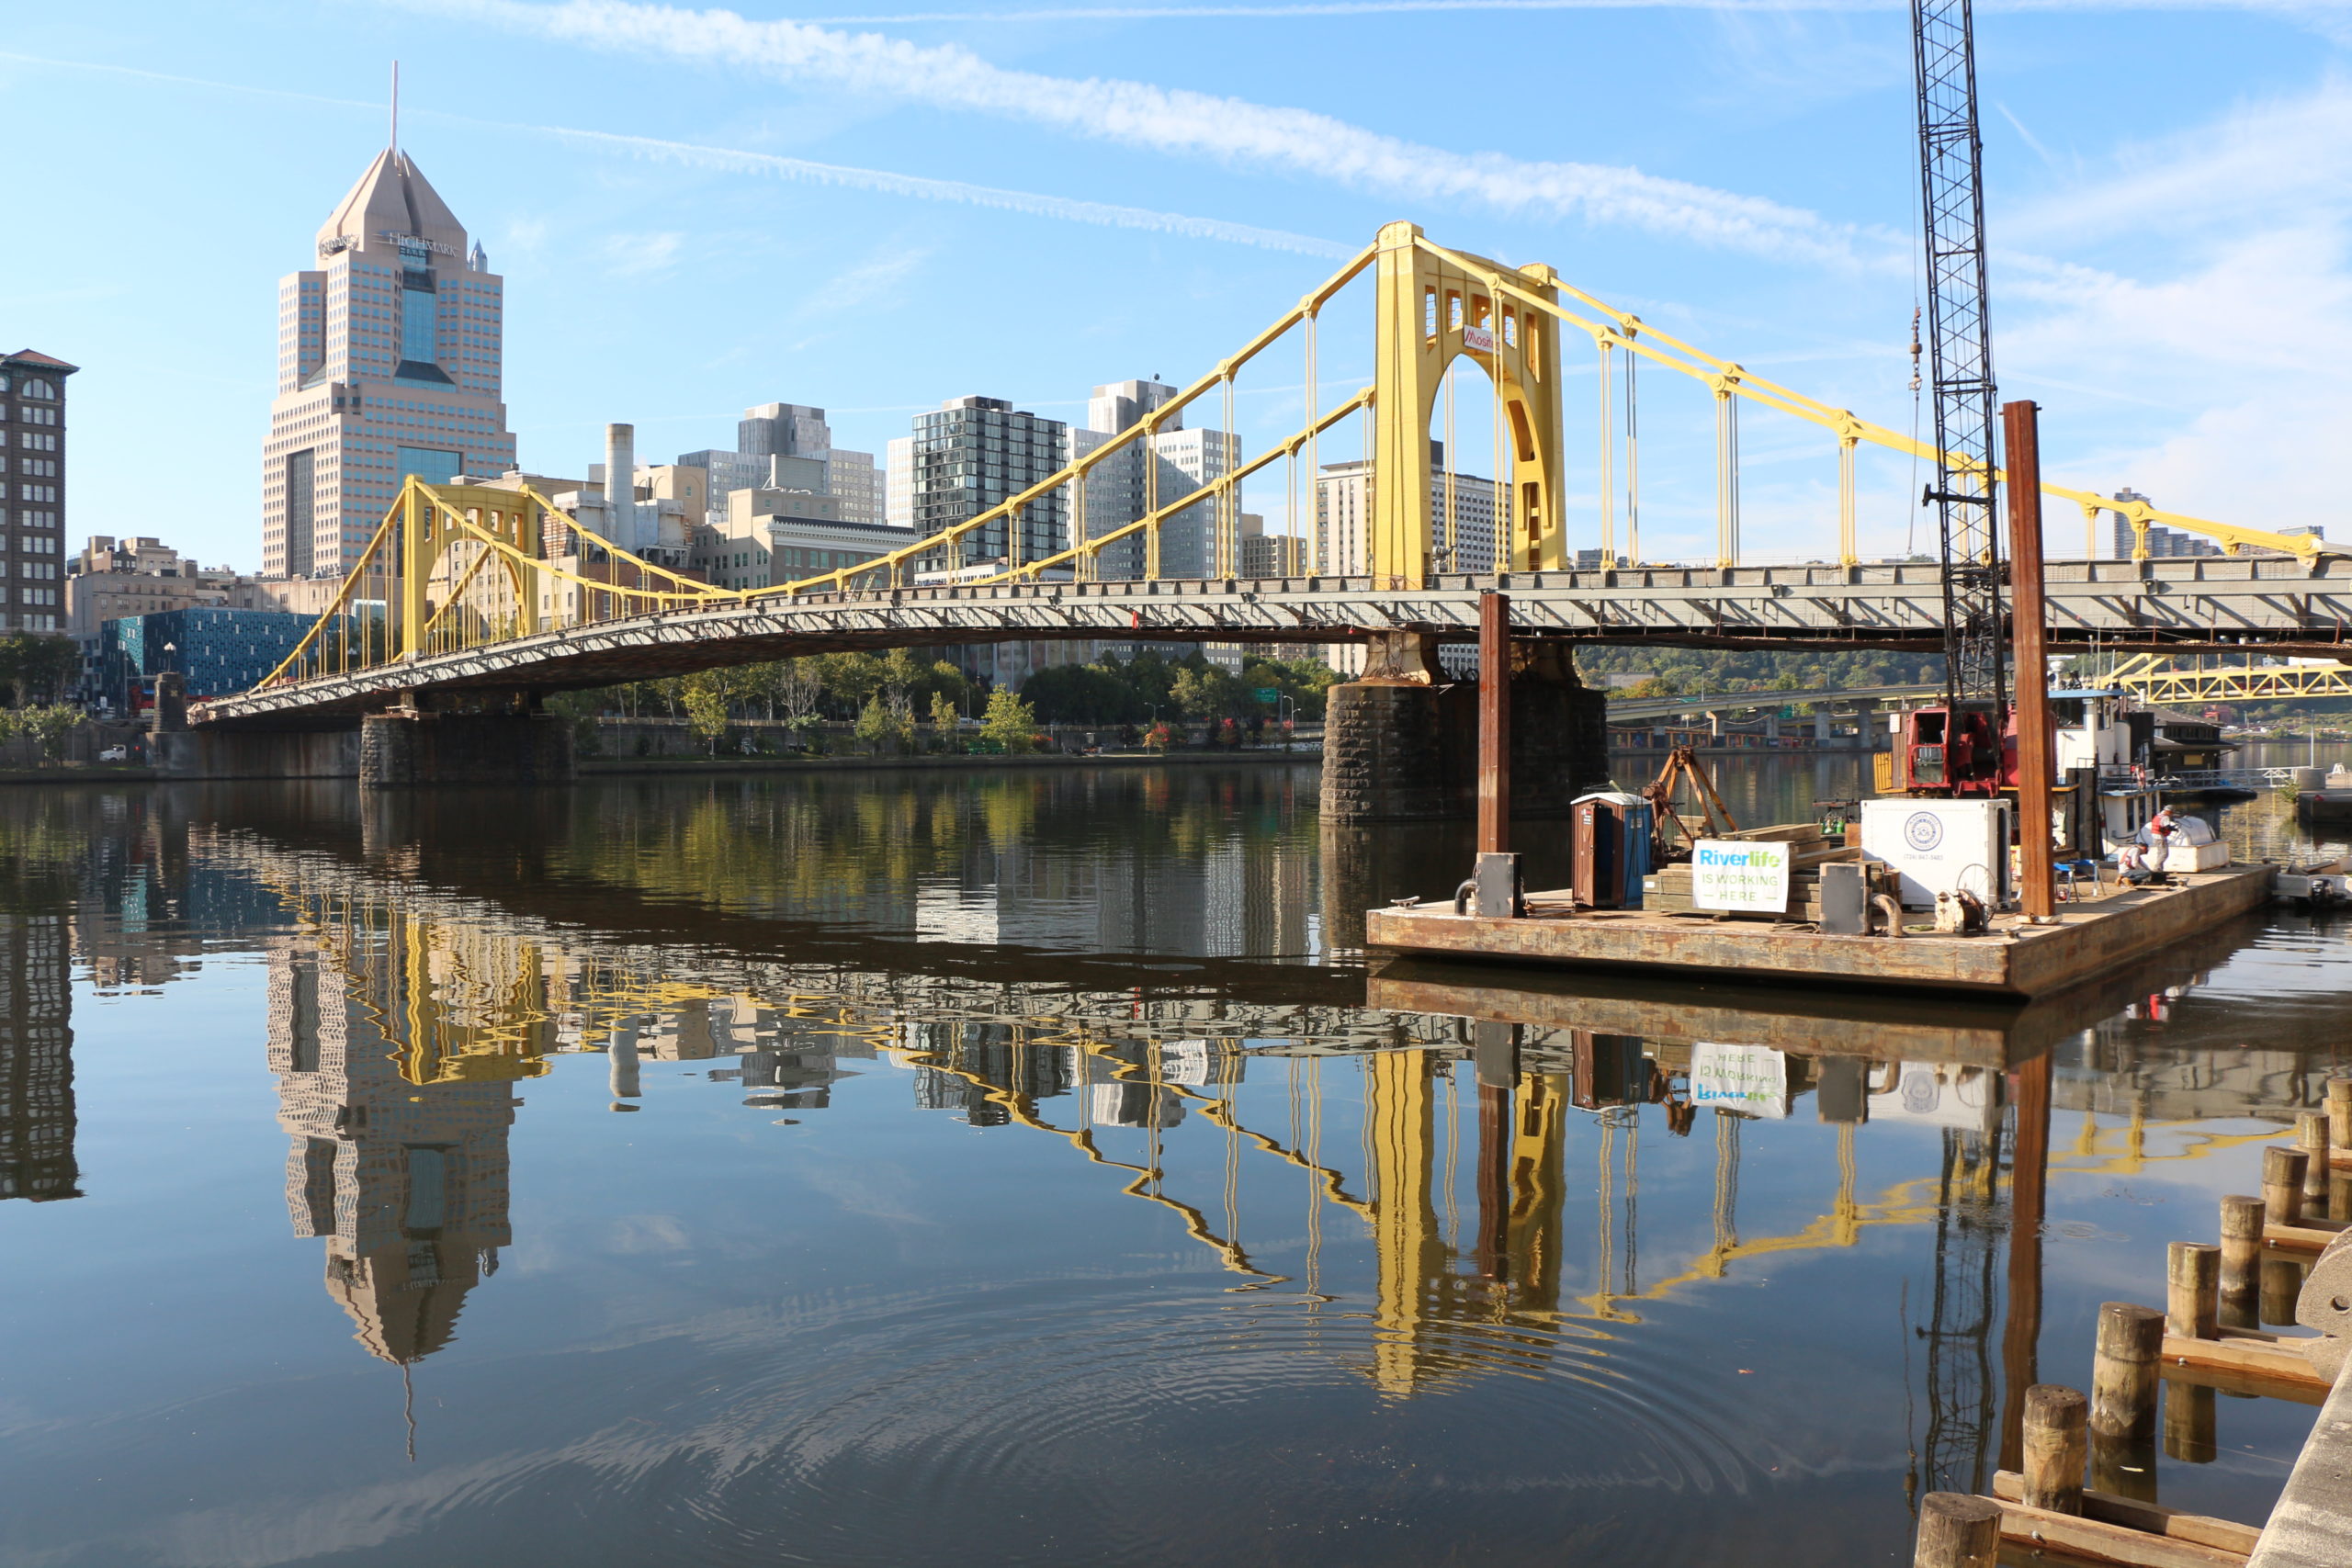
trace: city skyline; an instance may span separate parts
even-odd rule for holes
[[[203,558],[255,567],[254,450],[269,397],[269,285],[315,227],[322,199],[383,143],[383,63],[410,59],[403,139],[514,280],[505,385],[526,466],[557,473],[584,468],[604,420],[633,416],[649,453],[716,446],[735,411],[781,392],[823,403],[843,445],[879,453],[918,411],[977,391],[1076,424],[1089,387],[1148,368],[1186,385],[1394,216],[1488,255],[1551,260],[1580,286],[1870,418],[1906,417],[1913,187],[1907,51],[1894,13],[1514,12],[1512,53],[1674,55],[1684,64],[1665,90],[1604,81],[1533,130],[1493,95],[1460,94],[1442,118],[1408,111],[1403,74],[1427,16],[1043,20],[992,25],[876,20],[877,35],[752,19],[729,51],[700,11],[638,6],[658,41],[625,53],[606,22],[558,5],[197,18],[141,8],[130,28],[54,16],[18,38],[0,73],[62,153],[27,169],[24,197],[75,238],[0,261],[25,341],[83,367],[75,534],[162,535]],[[2126,10],[1987,15],[1983,59],[1997,355],[2006,392],[2041,400],[2052,477],[2223,519],[2328,524],[2342,509],[2308,456],[2343,415],[2345,399],[2300,356],[2243,352],[2241,333],[2324,344],[2346,330],[2339,39],[2279,15]],[[1835,476],[1791,461],[1747,497],[1746,536],[1766,554],[1805,546]],[[1645,420],[1646,536],[1660,553],[1705,553],[1706,508],[1668,497],[1665,424]],[[1915,514],[1908,472],[1864,467],[1863,551],[1900,554]],[[213,179],[115,201],[164,134]],[[1296,392],[1268,386],[1244,401],[1235,433],[1254,452],[1295,425]],[[567,110],[522,124],[507,85],[562,80]],[[204,233],[164,275],[141,260],[148,232]],[[1127,133],[1109,124],[1103,94],[1125,85],[1145,117]],[[1332,63],[1314,80],[1275,71],[1303,51]],[[923,67],[893,78],[872,64],[886,45]],[[215,188],[239,192],[236,221],[219,223]],[[1369,366],[1325,362],[1333,388]],[[2088,94],[2073,62],[2103,62]],[[1066,106],[1044,125],[1025,101]]]

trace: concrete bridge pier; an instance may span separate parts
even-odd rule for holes
[[[473,698],[464,708],[438,708],[411,697],[399,707],[362,718],[359,739],[358,778],[364,789],[421,785],[517,785],[570,783],[577,774],[573,733],[568,721],[539,707],[536,697],[526,693]]]
[[[1327,824],[1466,818],[1476,814],[1476,690],[1474,684],[1449,684],[1437,665],[1437,638],[1419,633],[1385,633],[1373,636],[1363,676],[1330,688],[1326,716],[1320,812]],[[1514,638],[1510,689],[1511,814],[1514,818],[1566,817],[1574,797],[1608,783],[1605,696],[1580,684],[1567,645],[1554,640]]]

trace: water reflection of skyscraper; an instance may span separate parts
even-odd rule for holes
[[[21,1198],[40,1201],[80,1197],[75,1146],[76,1120],[73,1079],[68,924],[63,915],[0,913],[0,1199]]]
[[[336,964],[308,944],[289,941],[269,953],[269,1061],[279,1080],[280,1124],[291,1136],[286,1181],[288,1210],[296,1235],[325,1238],[327,1290],[358,1325],[356,1337],[375,1356],[405,1366],[448,1344],[468,1292],[497,1267],[499,1249],[509,1244],[507,1145],[514,1101],[505,1081],[442,1082],[415,1087],[401,1077],[395,1043],[386,1038]]]

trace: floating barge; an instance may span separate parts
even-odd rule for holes
[[[1640,910],[1577,909],[1568,892],[1529,894],[1525,916],[1498,919],[1454,913],[1450,906],[1378,908],[1368,913],[1366,939],[1370,946],[1416,955],[1532,965],[1703,976],[1721,980],[1925,988],[2019,998],[2045,997],[2194,938],[2266,902],[2275,868],[2267,864],[2174,874],[2166,886],[2117,892],[2095,900],[2060,904],[2050,924],[2030,924],[2022,916],[1996,915],[1985,935],[1828,936],[1807,925]]]

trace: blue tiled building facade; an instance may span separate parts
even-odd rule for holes
[[[248,690],[284,660],[313,624],[312,617],[282,612],[193,606],[107,621],[99,627],[95,672],[98,697],[117,711],[129,711],[146,703],[149,680],[172,670],[183,674],[190,699],[223,696]]]

